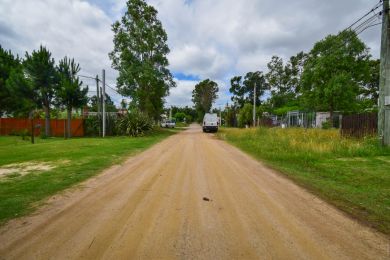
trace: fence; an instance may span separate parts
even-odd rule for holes
[[[377,113],[366,113],[362,114],[349,115],[343,116],[342,121],[341,134],[344,136],[349,136],[353,137],[360,138],[371,135],[372,136],[377,134],[377,128],[378,118]]]
[[[263,117],[259,119],[258,120],[258,124],[259,126],[268,127],[273,127],[274,125],[273,126],[273,122],[272,118],[267,117]]]
[[[22,132],[22,131],[26,131],[30,133],[32,128],[30,119],[22,118],[0,118],[0,135],[7,135],[18,134]],[[50,119],[51,132],[51,136],[63,137],[65,133],[66,123],[67,120],[63,119]],[[72,136],[79,137],[84,135],[84,128],[83,119],[71,119],[71,128]],[[34,119],[35,130],[34,131],[34,135],[37,136],[41,134],[41,131],[44,131],[45,123],[45,119]]]

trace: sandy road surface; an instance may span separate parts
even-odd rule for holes
[[[77,258],[94,259],[376,259],[389,259],[389,239],[351,220],[335,209],[224,142],[217,140],[211,135],[203,134],[198,126],[192,126],[189,130],[171,137],[139,155],[85,183],[83,189],[77,189],[51,199],[49,203],[32,216],[13,221],[0,230],[0,259],[73,259]],[[204,197],[211,199],[205,202]]]

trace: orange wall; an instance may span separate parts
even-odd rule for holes
[[[31,120],[22,118],[0,118],[0,135],[7,135],[11,134],[15,132],[18,133],[26,129],[30,132],[31,130]],[[64,119],[50,119],[51,131],[51,136],[63,137],[65,128],[66,120]],[[77,137],[84,136],[83,119],[72,119],[71,123],[72,135]],[[34,119],[34,124],[35,126],[39,125],[42,126],[35,129],[35,135],[40,135],[41,130],[43,130],[45,123],[45,119]]]

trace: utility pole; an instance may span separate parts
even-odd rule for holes
[[[253,101],[253,127],[256,127],[256,82],[254,85]]]
[[[99,78],[97,74],[96,77],[96,87],[97,95],[96,93],[97,101],[96,99],[97,103],[97,115],[98,121],[101,117],[101,111],[100,107],[101,101],[101,97],[99,87]],[[101,126],[99,123],[99,136],[101,136]]]
[[[222,124],[222,108],[220,105],[219,114],[219,125],[221,128]]]
[[[105,71],[103,68],[102,73],[102,105],[103,117],[102,115],[103,126],[102,137],[105,137],[106,131],[106,113],[105,96]]]
[[[382,26],[381,45],[380,73],[379,97],[378,104],[379,109],[378,116],[378,132],[382,145],[389,146],[390,144],[390,38],[389,9],[389,0],[383,0]]]

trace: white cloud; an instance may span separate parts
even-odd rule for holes
[[[112,23],[111,19],[99,8],[85,1],[73,0],[62,1],[50,0],[22,1],[24,0],[0,0],[0,43],[4,48],[9,49],[23,57],[26,51],[30,53],[34,50],[38,49],[41,44],[47,47],[51,52],[56,61],[66,56],[74,58],[79,63],[82,70],[81,74],[90,76],[101,75],[102,69],[106,70],[107,83],[114,86],[117,73],[110,68],[111,64],[108,57],[108,53],[112,50],[113,46],[112,40],[113,36],[110,26]],[[96,90],[94,80],[83,79],[84,83],[89,85],[91,90]],[[113,98],[117,100],[118,96]]]
[[[192,107],[193,105],[192,100],[191,102],[192,96],[192,92],[194,88],[194,87],[198,82],[199,81],[187,80],[181,80],[175,79],[176,82],[178,86],[170,90],[170,94],[166,99],[166,105],[167,107],[174,106],[187,106]]]
[[[301,51],[309,51],[313,44],[329,34],[335,34],[346,27],[373,7],[375,3],[369,0],[330,0],[326,1],[316,0],[275,1],[271,0],[205,0],[201,1],[167,0],[147,0],[158,9],[160,18],[168,34],[169,44],[172,52],[169,56],[172,71],[179,71],[185,74],[198,75],[201,79],[208,78],[228,84],[231,77],[235,75],[242,75],[249,71],[260,70],[266,71],[266,65],[274,54],[286,59]],[[361,35],[363,39],[372,49],[372,53],[375,57],[379,57],[379,26]],[[230,95],[221,92],[221,96],[227,101]]]
[[[146,0],[158,10],[158,16],[168,34],[168,42],[171,52],[168,56],[171,70],[187,75],[196,75],[201,79],[210,78],[218,83],[221,89],[217,103],[226,103],[229,99],[228,89],[229,79],[233,76],[256,70],[266,70],[266,65],[274,54],[285,59],[301,51],[309,51],[313,44],[330,33],[334,34],[343,29],[372,8],[377,1],[365,0],[297,0],[293,1],[255,0]],[[113,49],[111,23],[120,18],[124,11],[126,0],[0,0],[0,45],[24,57],[25,51],[31,52],[42,44],[48,47],[57,61],[65,55],[75,58],[81,65],[83,74],[93,75],[100,74],[105,67],[107,80],[111,86],[115,86],[116,72],[110,68],[111,64],[107,54]],[[191,93],[196,81],[178,81],[178,88],[172,89],[171,94],[167,99],[168,103],[191,105]],[[380,30],[378,26],[361,34],[362,39],[370,46],[374,57],[379,57]],[[118,104],[122,97],[116,95],[112,97]],[[94,81],[84,81],[94,89]]]

